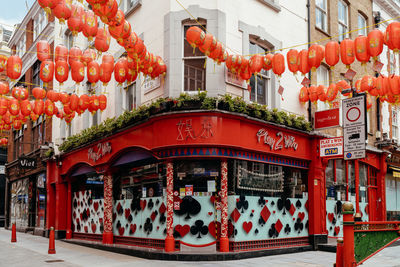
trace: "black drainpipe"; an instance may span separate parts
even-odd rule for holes
[[[310,46],[311,38],[311,31],[310,14],[310,0],[307,0],[307,13],[308,31],[308,47]],[[313,124],[312,117],[312,105],[310,99],[308,102],[308,118],[309,122]],[[311,83],[311,71],[309,71],[309,77]]]

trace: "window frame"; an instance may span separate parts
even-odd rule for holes
[[[125,110],[132,111],[130,110],[136,109],[136,97],[137,99],[136,92],[136,88],[137,84],[136,81],[129,84],[127,82],[124,88],[125,93],[125,97],[123,105]],[[132,107],[130,107],[129,98],[131,88],[132,90]]]
[[[325,32],[329,31],[328,30],[328,1],[326,0],[322,0],[325,4],[325,9],[317,4],[317,0],[315,6],[316,15],[315,13],[316,21],[315,26],[319,29]],[[323,18],[324,18],[322,25],[321,25],[322,27],[319,26],[317,22],[317,12],[319,12],[321,13]]]
[[[361,35],[367,36],[367,28],[365,27],[369,26],[367,24],[367,19],[363,14],[359,13],[358,12],[357,23],[358,27],[359,31],[358,29],[358,34]],[[364,23],[364,25],[360,25],[360,19],[362,19]],[[364,28],[361,30],[359,29]]]
[[[316,75],[317,84],[319,85],[323,85],[328,88],[329,87],[330,79],[330,74],[331,76],[330,70],[329,68],[322,64],[321,64],[319,68],[317,68]],[[330,108],[330,106],[328,103],[324,102],[322,102],[318,100],[317,103],[317,111],[320,111],[325,110]],[[324,82],[319,80],[319,75],[318,75],[324,68],[326,71],[326,79]]]
[[[349,37],[349,6],[346,2],[342,0],[338,0],[338,34],[339,34],[338,38],[339,42]],[[341,3],[345,8],[345,12],[344,12],[346,16],[345,19],[345,21],[342,21],[339,16],[339,11],[340,7],[339,6]],[[340,27],[343,27],[344,29],[343,33],[347,33],[343,35],[340,32]]]
[[[262,69],[258,74],[257,72],[257,80],[254,74],[251,76],[249,86],[253,80],[255,84],[254,88],[251,88],[251,91],[249,96],[249,100],[254,103],[257,103],[263,105],[267,105],[269,100],[268,95],[268,89],[272,88],[272,83],[271,70],[266,71]],[[264,50],[264,53],[266,53],[272,49],[265,46],[265,45],[258,41],[253,38],[249,38],[249,50],[250,52],[250,47],[251,45],[255,45],[258,51],[258,49]],[[264,80],[264,102],[260,103],[258,97],[258,78],[260,78]],[[252,99],[253,94],[251,93],[254,92],[254,99]],[[256,53],[258,53],[257,50]]]

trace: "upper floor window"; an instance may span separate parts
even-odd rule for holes
[[[134,7],[139,3],[139,0],[126,0],[126,7],[125,12],[126,12],[130,10]]]
[[[358,34],[361,35],[367,36],[367,24],[366,19],[362,14],[358,14]]]
[[[25,31],[22,35],[22,36],[16,48],[17,49],[16,54],[20,57],[21,57],[25,54],[26,50],[26,34]]]
[[[393,107],[392,110],[392,139],[394,139],[398,140],[399,136],[399,129],[398,118],[398,114],[397,109]]]
[[[322,30],[326,32],[327,30],[327,0],[316,0],[316,26]]]
[[[71,31],[68,28],[65,33],[64,44],[68,49],[69,51],[73,46],[73,38],[74,38]]]
[[[24,130],[23,128],[20,130],[15,130],[13,131],[14,143],[14,153],[13,158],[16,159],[21,155],[22,155],[24,150],[23,147],[23,136]]]
[[[340,0],[338,2],[338,27],[339,41],[341,41],[349,36],[348,33],[348,6],[344,1]]]
[[[32,143],[33,149],[37,149],[38,148],[45,143],[45,120],[43,115],[41,115],[37,120],[37,121],[33,123],[32,130],[33,134],[32,135]]]
[[[124,109],[130,111],[136,108],[136,82],[130,84],[125,87],[125,98]]]
[[[34,19],[33,24],[34,24],[33,39],[34,41],[38,37],[46,26],[47,22],[47,19],[45,14],[43,10],[40,10]]]
[[[271,86],[271,81],[270,72],[263,69],[256,75],[252,75],[250,79],[250,88],[251,86],[250,100],[259,104],[266,105],[268,102],[267,96],[268,90]],[[250,42],[249,49],[249,54],[264,54],[268,51],[266,49],[255,42]]]
[[[329,69],[326,67],[322,65],[317,69],[317,85],[324,85],[325,87],[329,87]],[[318,111],[323,110],[329,109],[329,104],[321,101],[318,101],[317,103],[317,107]]]
[[[184,27],[184,52],[183,56],[184,68],[184,91],[206,91],[206,67],[205,63],[206,61],[206,57],[197,47],[194,51],[191,46],[186,40],[186,31],[194,24],[185,24]],[[205,27],[205,22],[202,26]]]
[[[39,60],[38,60],[33,64],[32,71],[32,82],[34,87],[39,86],[39,87],[43,87],[43,82],[40,78],[40,64],[41,64]]]

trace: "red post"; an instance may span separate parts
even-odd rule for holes
[[[354,216],[353,218],[354,211],[353,204],[350,202],[345,202],[343,205],[343,239],[344,243],[343,248],[343,266],[345,267],[349,267],[356,266],[355,258],[354,253]]]
[[[16,225],[14,222],[12,225],[12,229],[11,242],[17,242],[16,235]]]
[[[72,237],[71,222],[72,224],[72,202],[71,197],[72,199],[71,181],[68,181],[67,199],[67,224],[66,239],[71,239]]]
[[[343,267],[343,251],[344,247],[343,240],[344,239],[338,238],[337,242],[336,257],[336,267]]]
[[[50,228],[49,239],[49,245],[48,254],[56,254],[55,246],[55,242],[54,227],[52,227]]]
[[[385,178],[387,170],[387,164],[386,159],[387,155],[386,153],[382,153],[379,157],[380,157],[380,169],[377,175],[377,187],[378,185],[377,192],[377,220],[381,221],[385,221],[387,219],[386,210],[386,197]]]
[[[229,248],[228,229],[228,210],[227,189],[228,185],[227,181],[228,177],[227,172],[227,161],[228,160],[224,159],[221,162],[221,227],[220,248],[220,252],[229,252]]]
[[[167,227],[166,225],[167,235],[165,241],[165,251],[168,252],[173,252],[175,249],[175,241],[173,235],[173,229],[174,231],[173,224],[173,175],[173,163],[168,161],[167,166],[167,178],[166,176],[167,182]]]
[[[356,213],[360,213],[359,200],[359,162],[357,159],[354,161],[355,171],[355,186],[356,202],[355,200],[356,206]]]
[[[113,214],[112,193],[113,192],[112,185],[112,175],[108,173],[105,173],[103,177],[104,187],[104,222],[103,241],[102,239],[103,244],[112,244],[113,242],[113,233],[112,229],[113,225],[112,214]]]

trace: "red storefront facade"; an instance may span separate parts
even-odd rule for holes
[[[65,154],[47,163],[47,228],[54,226],[59,237],[96,240],[105,244],[126,244],[134,246],[150,247],[169,252],[190,248],[200,250],[204,248],[222,252],[258,250],[285,247],[301,247],[325,242],[330,228],[327,209],[325,172],[330,160],[319,158],[319,142],[322,137],[253,119],[249,117],[226,112],[192,111],[157,115],[144,122]],[[377,170],[377,181],[375,189],[376,198],[368,197],[369,202],[379,205],[374,220],[385,220],[384,179],[385,155],[377,152],[368,152],[367,157],[363,162]]]

